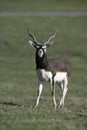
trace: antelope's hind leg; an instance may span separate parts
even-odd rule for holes
[[[67,84],[68,86],[68,82],[67,77],[62,81],[64,82],[61,82],[62,95],[59,106],[58,107],[58,108],[62,107],[63,110],[64,108],[64,102],[66,94],[68,89]]]

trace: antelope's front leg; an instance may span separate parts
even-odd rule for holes
[[[37,107],[39,103],[40,98],[42,91],[43,87],[43,83],[40,81],[38,81],[38,87],[39,85],[38,91],[36,103],[35,107]]]

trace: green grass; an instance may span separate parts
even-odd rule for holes
[[[87,130],[87,87],[86,89],[87,81],[87,75],[86,77],[87,71],[87,17],[17,17],[13,18],[0,18],[0,130],[45,130],[43,129],[51,130],[49,129],[56,130]],[[38,41],[42,43],[47,40],[50,35],[54,33],[56,29],[61,29],[56,35],[54,39],[54,45],[48,49],[48,57],[65,57],[71,62],[72,66],[72,71],[71,78],[69,84],[69,89],[66,97],[65,104],[65,111],[57,110],[57,111],[53,109],[51,96],[50,92],[50,88],[48,83],[44,84],[44,87],[40,102],[39,107],[33,110],[33,105],[36,98],[37,92],[37,80],[35,72],[34,50],[28,43],[29,38],[27,34],[27,27],[29,27],[32,33],[37,37]],[[56,87],[57,102],[59,99],[61,94],[60,88]]]
[[[76,11],[80,10],[78,11],[85,10],[83,11],[87,10],[87,0],[43,0],[45,1],[39,0],[0,0],[0,10],[1,12],[18,11],[24,11],[22,12],[31,11],[62,11],[60,10],[67,11]]]

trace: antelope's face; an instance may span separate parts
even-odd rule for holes
[[[53,41],[51,41],[55,36],[56,32],[55,31],[54,35],[51,36],[43,45],[38,42],[35,37],[35,36],[30,33],[28,29],[27,32],[28,30],[28,34],[32,39],[33,40],[29,40],[29,42],[36,50],[36,55],[40,58],[42,58],[46,53],[46,49],[52,45],[53,43]]]
[[[43,45],[42,45],[36,49],[36,55],[40,58],[42,58],[46,53],[46,51],[47,47]]]

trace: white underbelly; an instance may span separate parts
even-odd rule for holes
[[[39,79],[39,80],[44,81],[42,80],[50,81],[48,80],[52,81],[52,72],[48,71],[47,71],[44,69],[38,69],[37,71],[37,75]],[[67,76],[67,72],[57,72],[55,76],[54,77],[54,82],[62,82]]]
[[[54,77],[54,81],[57,82],[61,82],[66,78],[67,74],[66,72],[57,72],[55,76]]]

